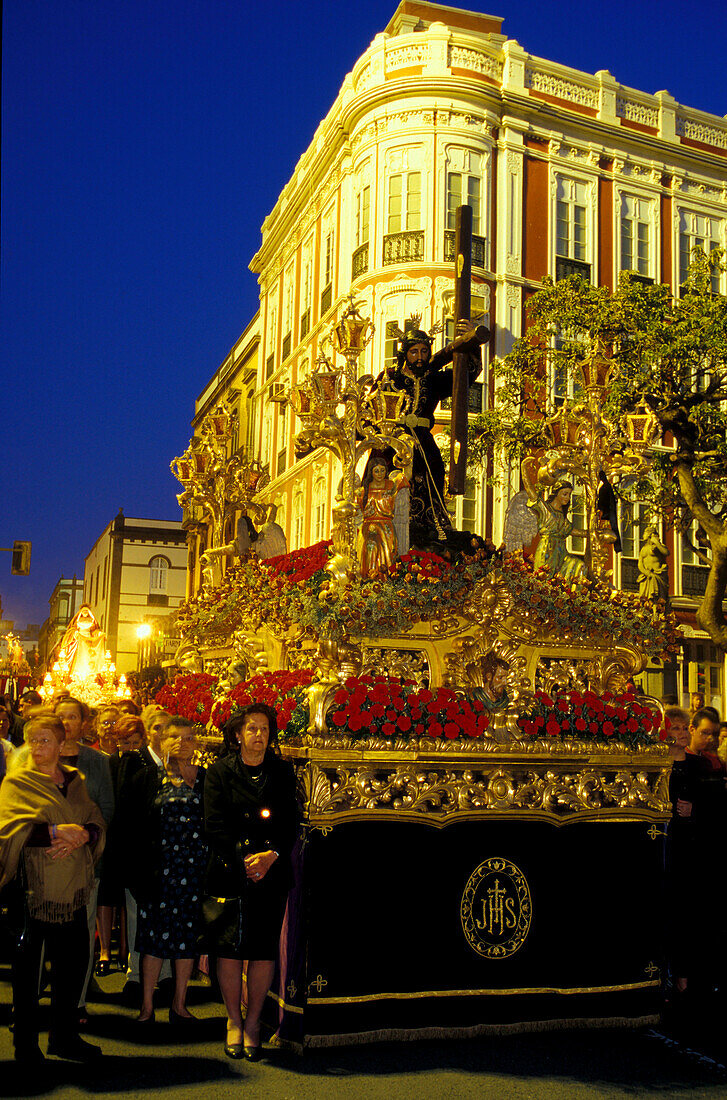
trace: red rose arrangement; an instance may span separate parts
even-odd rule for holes
[[[573,691],[553,697],[542,691],[535,691],[536,703],[529,713],[520,717],[517,722],[526,738],[536,739],[554,737],[599,742],[617,741],[634,748],[659,741],[660,713],[652,710],[631,691],[617,696],[607,692],[599,695],[587,689],[584,693]]]
[[[209,720],[213,702],[213,690],[217,682],[217,677],[207,673],[179,673],[172,683],[164,685],[154,696],[154,702],[173,715],[180,715],[197,724],[206,725]]]
[[[308,710],[303,689],[311,683],[313,678],[312,670],[282,671],[259,673],[235,686],[227,697],[213,706],[211,715],[213,723],[220,729],[241,708],[251,702],[267,704],[276,710],[280,740],[303,731],[308,725]]]
[[[381,676],[350,677],[337,692],[327,715],[329,729],[349,736],[357,740],[373,737],[389,738],[393,740],[427,736],[436,739],[476,738],[483,736],[489,724],[489,716],[480,700],[469,700],[446,688],[440,688],[434,691],[416,686],[413,682]]]
[[[324,569],[329,557],[330,540],[323,540],[309,547],[302,548],[287,554],[268,559],[263,565],[271,578],[283,577],[288,585],[303,583],[309,579],[315,574]]]

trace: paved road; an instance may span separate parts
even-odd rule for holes
[[[475,1097],[496,1100],[592,1100],[596,1098],[727,1098],[727,1071],[683,1042],[676,1044],[656,1033],[624,1031],[574,1031],[483,1040],[400,1044],[309,1051],[302,1057],[270,1049],[260,1064],[232,1062],[222,1054],[223,1011],[200,982],[191,989],[190,1006],[199,1019],[188,1039],[179,1040],[170,1030],[164,1009],[158,1013],[160,1021],[145,1035],[140,1037],[134,1010],[120,1003],[121,976],[115,973],[102,981],[103,995],[91,1008],[93,1014],[86,1036],[102,1046],[106,1056],[96,1066],[80,1066],[50,1058],[37,1070],[21,1072],[12,1060],[12,1037],[8,1029],[11,1000],[7,967],[0,969],[0,1095],[14,1097],[94,1098],[98,1100],[144,1097],[155,1091],[164,1100],[192,1097],[294,1100],[337,1098],[344,1100],[452,1100]]]

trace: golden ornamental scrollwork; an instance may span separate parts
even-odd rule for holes
[[[419,650],[413,650],[388,647],[376,647],[367,645],[363,647],[363,662],[362,671],[366,674],[375,675],[377,674],[412,681],[420,686],[429,681],[430,675],[429,661],[426,652]]]
[[[301,767],[300,781],[310,822],[335,815],[340,818],[363,812],[446,819],[475,811],[538,816],[561,820],[612,810],[644,816],[669,815],[668,767],[589,767],[571,771],[542,764],[525,767],[503,764],[495,767],[401,764],[394,768],[384,764],[368,763],[356,766],[320,766],[312,761]]]
[[[555,692],[565,692],[571,690],[583,692],[588,689],[587,673],[588,661],[566,658],[557,659],[555,658],[539,657],[536,663],[535,670],[535,687],[549,695]]]
[[[595,654],[588,666],[588,678],[590,689],[598,693],[608,691],[616,695],[626,691],[630,679],[645,669],[647,661],[645,654],[634,647],[622,644],[616,644],[611,652]]]

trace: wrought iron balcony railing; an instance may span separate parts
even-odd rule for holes
[[[583,261],[559,256],[556,259],[556,282],[570,275],[578,275],[587,282],[591,282],[591,265]]]
[[[638,560],[621,556],[621,589],[630,592],[637,592],[639,588],[639,583]]]
[[[472,268],[486,269],[486,238],[472,234]],[[454,262],[455,258],[455,232],[452,230],[445,230],[444,247],[444,258],[446,262]]]
[[[709,574],[709,568],[704,566],[697,566],[684,564],[682,567],[682,594],[687,597],[700,598],[704,595],[706,588],[707,578]]]
[[[368,271],[369,263],[368,258],[369,246],[367,241],[356,249],[352,256],[352,280],[364,274]]]
[[[420,261],[424,258],[424,230],[411,230],[385,235],[383,239],[383,264],[387,265]]]

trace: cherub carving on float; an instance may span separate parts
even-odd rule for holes
[[[84,604],[71,621],[62,639],[60,653],[64,655],[68,665],[68,674],[71,679],[83,680],[90,676],[100,674],[105,669],[106,637],[90,608]]]
[[[510,667],[507,661],[500,657],[495,652],[490,651],[482,658],[481,665],[483,687],[476,692],[477,696],[483,703],[487,711],[493,714],[506,710],[510,703],[510,698],[507,691],[507,683]]]
[[[396,498],[400,490],[408,488],[410,483],[411,467],[394,472],[384,454],[375,451],[369,459],[361,487],[357,490],[357,504],[363,516],[359,537],[359,557],[362,577],[370,577],[391,570],[399,554],[397,535],[394,520]]]
[[[525,490],[512,498],[505,519],[505,540],[508,551],[529,546],[537,533],[539,540],[534,557],[534,568],[543,568],[552,574],[571,579],[585,575],[584,561],[567,551],[566,542],[569,537],[587,537],[586,531],[576,529],[567,516],[573,492],[573,483],[546,468],[542,469],[537,458],[529,457],[524,459],[521,467]]]

